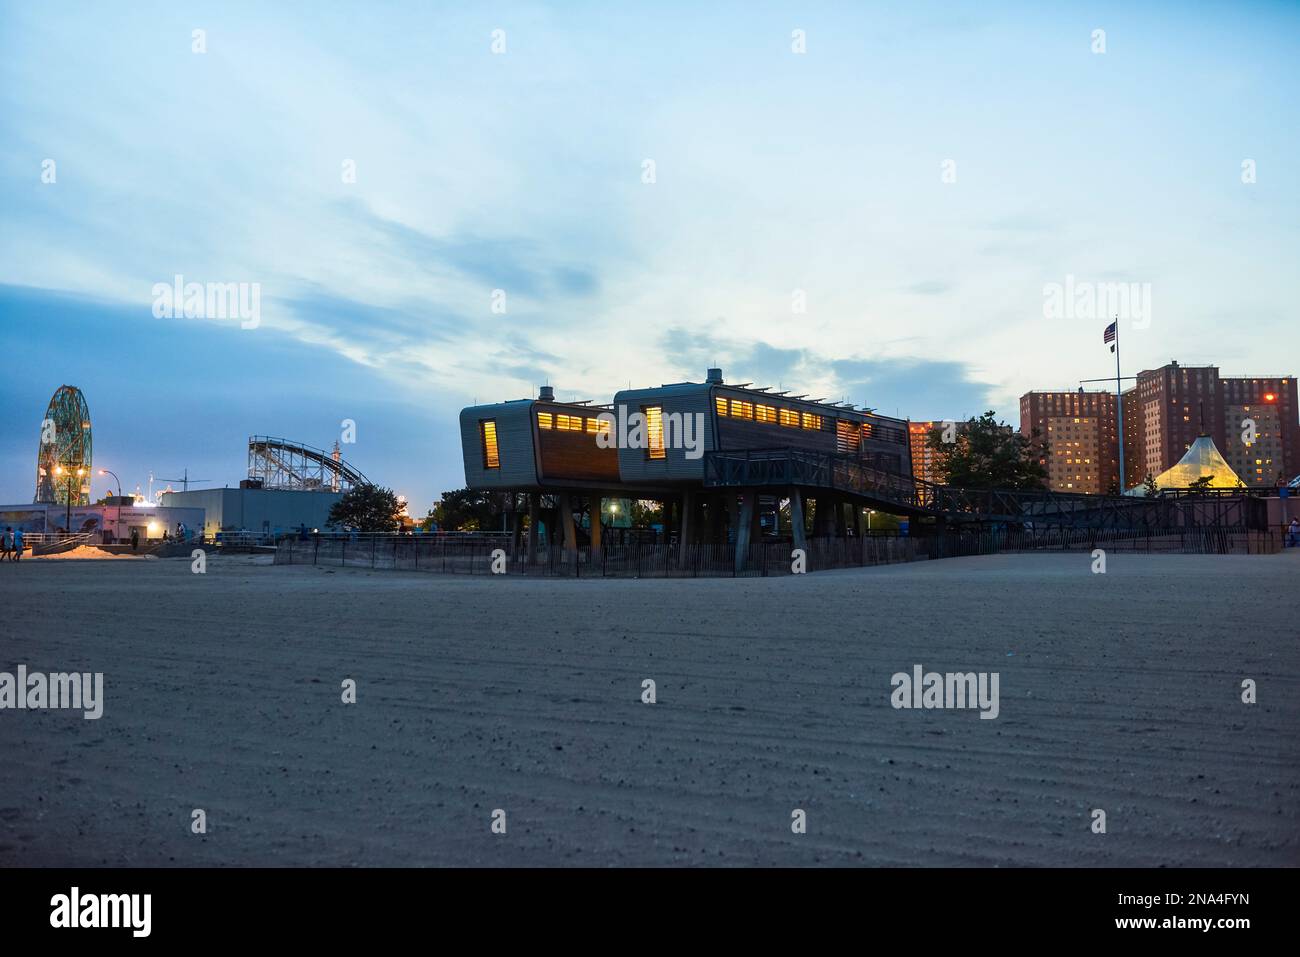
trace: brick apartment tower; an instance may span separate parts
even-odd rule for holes
[[[1027,393],[1020,398],[1020,432],[1030,438],[1037,429],[1039,440],[1048,442],[1049,456],[1041,461],[1047,469],[1049,487],[1056,491],[1093,494],[1105,493],[1118,479],[1118,452],[1117,399],[1113,392],[1080,390],[1075,391]]]
[[[1300,426],[1298,419],[1295,376],[1262,376],[1221,377],[1216,366],[1184,366],[1175,361],[1160,368],[1139,372],[1134,387],[1124,393],[1125,423],[1126,484],[1130,487],[1175,465],[1202,430],[1210,434],[1223,457],[1247,486],[1274,487],[1280,478],[1288,480],[1300,472]],[[1248,421],[1254,423],[1255,441],[1246,443]]]
[[[1271,487],[1300,475],[1300,411],[1296,376],[1221,376],[1216,366],[1185,366],[1175,361],[1162,367],[1139,372],[1134,386],[1124,392],[1125,488],[1131,488],[1175,465],[1203,430],[1209,433],[1224,458],[1248,487]],[[1112,391],[1030,392],[1021,397],[1020,429],[1027,437],[1035,428],[1049,444],[1050,460],[1045,461],[1052,490],[1097,494],[1106,490],[1117,472],[1116,397]],[[1254,423],[1254,442],[1247,443],[1249,423]]]
[[[1275,376],[1271,377],[1225,377],[1220,379],[1220,402],[1223,413],[1224,444],[1220,445],[1220,451],[1244,483],[1252,487],[1276,486],[1279,478],[1287,482],[1300,473],[1300,411],[1297,407],[1297,381],[1295,377]],[[1245,444],[1245,421],[1253,420],[1256,434],[1255,443]]]

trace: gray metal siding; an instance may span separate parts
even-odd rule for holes
[[[160,503],[169,507],[186,507],[201,508],[205,511],[204,528],[206,533],[243,530],[261,534],[265,523],[274,531],[288,532],[303,524],[311,528],[325,528],[330,507],[342,498],[342,493],[319,491],[294,491],[267,489],[221,488],[164,493]]]
[[[666,420],[670,414],[677,413],[684,415],[702,413],[704,417],[702,453],[715,449],[715,426],[710,385],[688,383],[652,389],[628,390],[617,393],[614,400],[615,413],[621,405],[627,407],[626,416],[640,412],[644,406],[661,406]],[[702,481],[704,476],[704,458],[688,459],[683,448],[666,448],[665,459],[650,460],[646,449],[619,448],[619,470],[622,481],[634,484],[655,484]]]
[[[517,488],[536,487],[538,483],[532,414],[533,401],[517,401],[465,408],[460,415],[462,449],[467,488]],[[489,469],[484,466],[480,421],[495,420],[500,468]]]

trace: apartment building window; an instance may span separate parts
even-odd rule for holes
[[[649,406],[641,409],[646,420],[648,445],[647,452],[647,458],[653,460],[661,460],[666,458],[664,442],[662,406]]]
[[[488,469],[495,469],[500,467],[500,461],[495,420],[480,420],[480,428],[484,467]]]

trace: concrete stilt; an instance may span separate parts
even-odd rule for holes
[[[590,534],[591,557],[592,561],[598,561],[600,551],[602,547],[602,518],[603,514],[602,505],[603,501],[599,493],[593,493],[589,498]]]
[[[728,523],[728,540],[733,543],[738,540],[739,516],[739,503],[737,494],[733,491],[726,494],[727,523]]]
[[[739,573],[745,570],[748,554],[748,549],[751,542],[752,527],[756,519],[757,511],[757,494],[752,491],[744,491],[741,496],[740,513],[737,525],[735,564],[735,571]]]
[[[527,533],[528,553],[526,561],[530,565],[534,562],[538,543],[539,515],[539,493],[531,491],[528,495],[528,529]]]
[[[697,530],[696,497],[691,491],[687,490],[682,493],[680,506],[681,512],[679,560],[679,567],[686,567]]]
[[[836,537],[842,539],[846,537],[846,526],[844,504],[843,500],[836,496],[833,503],[834,513],[834,533]]]
[[[561,521],[562,525],[565,551],[576,556],[577,545],[576,532],[572,504],[572,499],[568,494],[560,495]]]
[[[800,489],[794,487],[790,492],[790,505],[791,527],[793,547],[807,550],[807,539],[805,527],[804,506],[802,493]]]

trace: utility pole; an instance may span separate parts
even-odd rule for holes
[[[1120,321],[1117,313],[1115,320],[1116,387],[1117,391],[1117,414],[1118,418],[1117,429],[1119,468],[1119,475],[1118,488],[1121,496],[1125,490],[1124,435],[1122,388],[1120,365]]]

